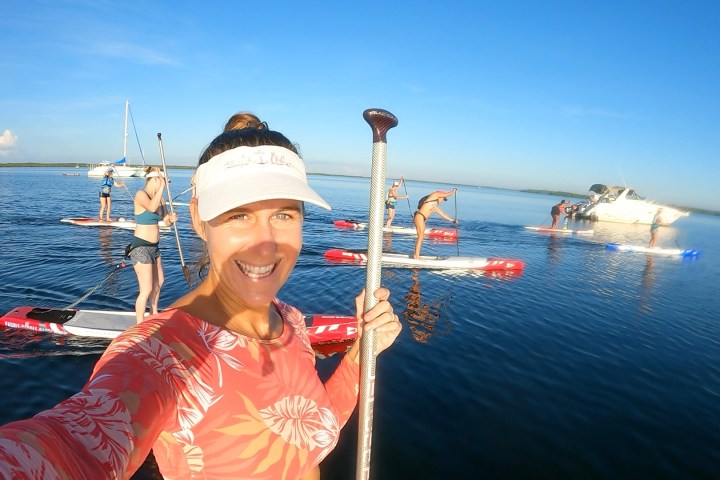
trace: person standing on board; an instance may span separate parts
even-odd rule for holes
[[[111,221],[111,191],[113,186],[118,186],[122,187],[126,186],[123,182],[117,181],[113,178],[114,169],[110,168],[105,173],[102,179],[99,194],[100,206],[98,219],[102,222],[104,213],[106,214],[105,220],[109,222]]]
[[[559,203],[552,207],[551,212],[552,220],[551,229],[556,229],[559,221],[560,215],[565,212],[565,207],[572,204],[564,199]]]
[[[663,225],[662,213],[663,209],[659,207],[652,220],[650,231],[651,237],[647,248],[655,248],[659,229],[660,226]]]
[[[164,276],[159,246],[159,222],[163,221],[168,226],[177,221],[177,214],[167,212],[164,202],[163,195],[166,184],[166,177],[163,171],[157,167],[146,167],[145,188],[137,192],[134,199],[135,227],[134,235],[131,243],[128,247],[129,256],[138,279],[138,294],[135,304],[136,319],[138,323],[142,322],[149,302],[152,315],[157,314],[161,287],[164,282]]]
[[[130,478],[152,450],[163,478],[264,479],[320,479],[319,464],[336,446],[341,429],[356,407],[359,387],[360,344],[356,340],[324,385],[319,378],[302,313],[276,297],[293,270],[301,250],[305,202],[331,208],[308,184],[304,166],[293,143],[280,133],[266,129],[245,128],[222,133],[213,140],[201,156],[195,175],[195,191],[189,207],[193,228],[206,246],[204,281],[168,309],[123,332],[107,348],[82,391],[47,412],[0,428],[0,478]],[[379,302],[363,314],[364,291],[354,299],[359,332],[376,331],[377,353],[385,351],[403,329],[388,300],[390,291],[381,287],[372,293]]]
[[[418,259],[420,255],[422,244],[425,234],[425,229],[427,220],[434,212],[446,220],[456,225],[458,224],[458,220],[451,217],[440,209],[440,203],[446,201],[448,197],[456,194],[457,188],[453,188],[453,190],[447,191],[437,190],[421,198],[418,204],[418,210],[414,211],[413,219],[417,234],[413,258]]]
[[[399,194],[397,190],[404,182],[404,178],[403,177],[398,181],[394,181],[388,191],[386,198],[385,204],[387,211],[388,217],[385,226],[386,228],[390,228],[394,219],[396,207],[397,199],[404,198],[408,198],[408,196]]]

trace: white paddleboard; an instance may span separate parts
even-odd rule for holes
[[[555,234],[567,234],[586,235],[590,235],[594,234],[594,230],[590,229],[586,230],[577,230],[561,228],[553,228],[537,226],[525,226],[524,229],[535,231],[548,233]]]
[[[513,259],[474,257],[448,256],[421,256],[418,260],[407,254],[391,253],[383,252],[382,257],[382,263],[394,267],[440,269],[473,269],[489,271],[505,270],[523,270],[524,262]],[[330,260],[363,264],[367,262],[367,255],[365,251],[360,251],[336,249],[326,251],[324,256]]]
[[[71,217],[67,218],[61,218],[60,221],[65,223],[69,223],[75,225],[84,226],[105,227],[122,228],[120,229],[134,230],[136,224],[134,220],[130,219],[120,218],[109,221],[101,220],[91,217]],[[160,229],[165,230],[171,228],[162,221],[158,223]]]
[[[458,230],[454,229],[438,228],[425,228],[425,236],[436,238],[441,238],[454,239],[458,237]],[[339,220],[334,221],[334,225],[343,228],[348,228],[360,230],[368,228],[368,224],[352,220]],[[383,232],[390,233],[403,234],[417,236],[417,232],[415,228],[411,227],[391,226],[393,227],[383,227]]]
[[[0,317],[0,326],[7,328],[28,330],[36,332],[45,332],[63,335],[111,339],[115,338],[127,329],[136,324],[135,312],[60,309],[26,306],[21,306],[13,309]],[[313,346],[340,343],[355,339],[357,335],[357,321],[354,316],[318,314],[306,314],[304,318],[309,340]]]
[[[700,255],[698,250],[669,249],[657,247],[651,248],[645,246],[629,245],[611,243],[605,245],[608,250],[627,252],[634,252],[670,256],[693,257]]]

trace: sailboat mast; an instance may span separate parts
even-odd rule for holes
[[[127,157],[127,149],[128,127],[128,116],[129,106],[129,102],[126,98],[125,107],[124,129],[123,142],[123,158],[126,159]]]

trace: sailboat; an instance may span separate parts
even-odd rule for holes
[[[125,106],[124,126],[123,147],[123,155],[121,159],[113,162],[103,162],[93,165],[89,165],[88,177],[103,177],[108,170],[113,170],[114,177],[143,177],[146,175],[144,157],[141,149],[141,157],[143,164],[142,166],[134,166],[128,165],[126,160],[127,156],[128,123],[129,109],[129,101],[126,99]]]

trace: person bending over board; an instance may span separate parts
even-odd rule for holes
[[[280,133],[266,129],[245,128],[222,133],[213,140],[202,155],[195,176],[195,191],[189,207],[193,227],[206,246],[204,281],[168,309],[125,331],[109,345],[80,393],[33,418],[0,427],[0,478],[70,478],[77,479],[130,478],[152,450],[164,478],[203,478],[224,479],[255,478],[320,479],[319,464],[336,445],[341,429],[355,408],[358,399],[360,348],[356,340],[324,385],[319,378],[302,313],[275,297],[293,270],[301,250],[305,202],[331,208],[308,184],[304,166],[293,143]],[[375,330],[378,354],[394,343],[402,327],[390,304],[388,290],[380,287],[374,294],[379,303],[363,314],[365,291],[354,298],[359,333]]]
[[[123,187],[126,185],[122,182],[116,181],[113,176],[114,170],[110,167],[105,173],[101,181],[101,184],[99,192],[99,199],[100,203],[98,220],[102,221],[105,214],[105,220],[109,222],[111,221],[111,195],[112,187],[115,186]]]
[[[659,228],[663,223],[662,217],[662,213],[663,209],[659,207],[652,220],[650,229],[650,233],[651,237],[647,248],[655,248],[658,234]]]
[[[404,198],[408,198],[408,196],[406,195],[399,194],[397,190],[404,182],[404,178],[403,177],[398,181],[394,181],[388,191],[386,198],[385,205],[387,212],[387,219],[385,227],[390,228],[394,219],[396,207],[397,199]]]
[[[417,234],[413,258],[418,259],[420,255],[422,244],[425,234],[426,223],[429,218],[434,212],[446,220],[456,225],[458,224],[458,220],[451,217],[440,209],[440,203],[447,201],[447,198],[455,194],[458,188],[453,188],[453,190],[447,191],[437,190],[421,198],[418,203],[418,209],[414,212],[413,219]]]
[[[138,294],[135,305],[136,319],[137,323],[142,323],[149,302],[152,314],[157,314],[161,287],[164,282],[164,276],[160,251],[159,247],[160,231],[158,222],[162,221],[168,226],[177,221],[177,214],[167,212],[164,202],[163,195],[166,185],[166,175],[159,167],[146,167],[145,188],[137,191],[134,200],[134,216],[136,224],[132,241],[128,248],[128,254],[138,279]]]
[[[561,202],[553,206],[551,210],[552,222],[550,229],[556,229],[559,221],[559,219],[561,214],[565,212],[565,207],[572,204],[564,199]]]

